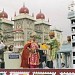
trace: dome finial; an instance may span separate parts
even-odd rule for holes
[[[12,18],[11,16],[11,20],[12,22]]]
[[[32,17],[34,17],[34,13],[32,13]]]
[[[72,2],[73,6],[75,4],[75,0],[73,0]]]
[[[48,17],[48,21],[49,23],[49,19]]]
[[[25,3],[23,3],[23,7],[25,7]]]
[[[4,13],[4,9],[3,7],[3,11]]]
[[[16,12],[15,11],[14,18],[16,16]]]
[[[40,12],[41,14],[41,10],[40,8]]]

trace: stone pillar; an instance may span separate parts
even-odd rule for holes
[[[58,60],[59,68],[61,68],[61,55],[62,54],[58,53],[59,61]]]

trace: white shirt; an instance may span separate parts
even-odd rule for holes
[[[2,41],[0,44],[0,49],[3,49],[5,46]]]
[[[45,60],[43,63],[42,61],[43,68],[47,67],[46,66]]]

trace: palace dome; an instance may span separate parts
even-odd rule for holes
[[[41,14],[41,10],[36,16],[36,19],[45,19],[45,16],[42,12]]]
[[[27,7],[26,8],[24,4],[23,7],[20,8],[19,13],[28,13],[29,15],[29,9]]]
[[[4,11],[0,12],[0,18],[8,18],[8,14],[3,10]]]

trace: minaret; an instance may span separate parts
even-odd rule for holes
[[[37,39],[39,43],[47,42],[49,38],[49,36],[50,26],[51,26],[48,21],[45,21],[45,16],[41,11],[40,9],[40,12],[36,15],[36,19],[35,26],[34,28],[36,33],[37,33]]]
[[[72,49],[72,53],[71,60],[69,60],[73,62],[72,63],[71,67],[74,68],[75,68],[75,0],[73,0],[71,5],[69,5],[69,8],[68,19],[70,19],[71,23],[71,37],[72,43],[71,41]]]
[[[35,23],[34,16],[33,18],[30,14],[29,16],[29,10],[23,3],[23,5],[19,10],[19,15],[16,15],[16,12],[15,14],[13,22],[14,20],[14,51],[21,50],[24,48],[24,44],[30,39],[30,35],[32,32],[33,30],[34,32],[34,21]]]
[[[8,19],[8,15],[5,11],[4,8],[0,13],[0,40],[3,40],[7,46],[12,45],[13,45],[13,31],[12,33],[13,29],[13,22],[9,20]]]

